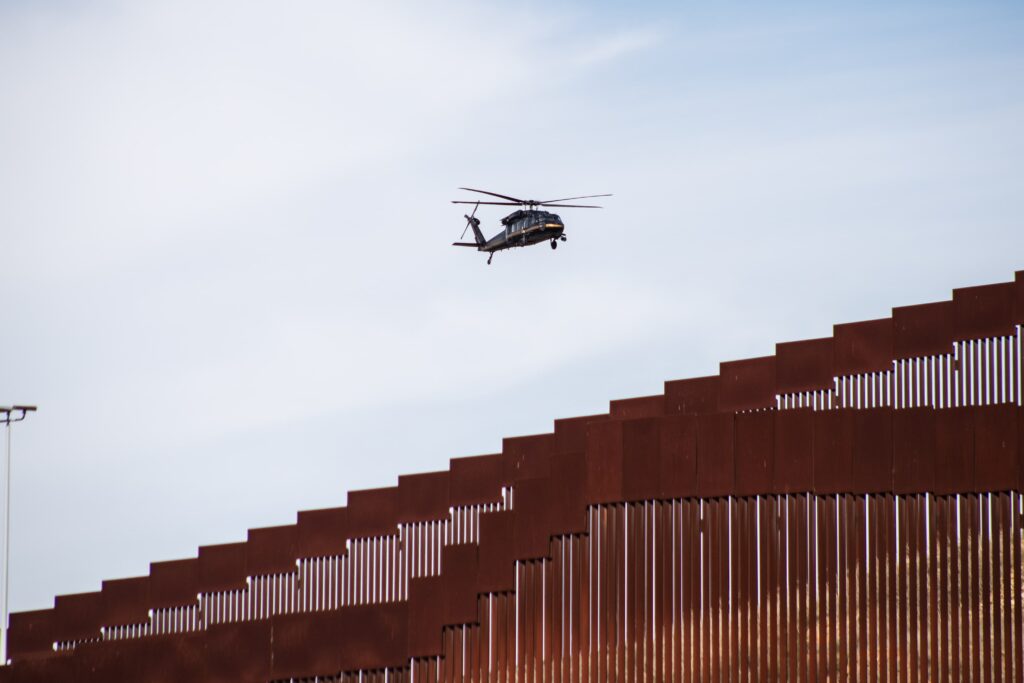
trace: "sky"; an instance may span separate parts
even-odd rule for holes
[[[101,580],[147,574],[149,562],[194,556],[199,545],[244,540],[247,528],[293,523],[298,510],[343,505],[349,490],[394,485],[399,474],[445,469],[451,457],[499,452],[502,437],[551,431],[552,419],[605,412],[610,399],[659,393],[665,380],[715,374],[721,361],[772,354],[775,343],[830,335],[833,324],[888,316],[892,306],[946,299],[954,287],[1005,281],[1024,266],[1024,7],[1014,3],[694,3],[229,1],[67,2],[0,4],[0,405],[37,404],[40,410],[12,430],[11,607],[16,611],[49,607],[57,594],[99,590]],[[464,227],[461,185],[534,198],[613,192],[600,210],[564,209],[567,243],[498,253],[489,267],[481,253],[450,247]],[[502,207],[480,207],[484,233],[496,233]]]

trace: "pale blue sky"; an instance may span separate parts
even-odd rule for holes
[[[449,457],[498,451],[501,437],[549,430],[553,418],[605,411],[609,399],[656,393],[667,379],[716,373],[718,361],[768,354],[776,342],[828,335],[833,323],[886,316],[891,306],[947,298],[952,287],[1010,279],[1024,264],[1021,218],[1024,201],[1024,9],[1012,3],[717,4],[696,9],[671,3],[443,3],[196,2],[0,4],[0,403],[38,403],[41,411],[15,430],[12,608],[48,607],[55,594],[98,589],[102,579],[146,573],[150,561],[192,556],[198,545],[239,540],[248,527],[289,523],[297,510],[343,504],[346,490],[393,484],[399,474],[444,468]],[[568,243],[497,255],[489,268],[481,255],[448,246],[462,231],[460,184],[531,197],[614,192],[603,211],[565,210]],[[490,233],[502,214],[494,207],[479,211]]]

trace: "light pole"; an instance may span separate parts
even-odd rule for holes
[[[6,491],[5,500],[6,509],[5,514],[5,529],[3,554],[4,570],[3,613],[1,625],[3,630],[2,638],[0,638],[0,663],[6,665],[8,661],[8,649],[7,644],[9,628],[9,565],[11,498],[11,441],[12,423],[23,421],[29,412],[33,412],[37,410],[36,406],[17,405],[10,407],[0,407],[0,419],[4,422],[6,429],[6,451],[5,486]]]

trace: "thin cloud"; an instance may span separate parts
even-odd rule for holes
[[[650,29],[624,31],[610,36],[592,38],[587,47],[579,49],[572,57],[573,64],[580,67],[592,67],[615,61],[634,54],[654,48],[661,42],[662,38],[659,32]]]

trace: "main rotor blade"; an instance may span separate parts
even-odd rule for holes
[[[529,203],[516,198],[505,195],[477,189],[462,187],[457,189],[459,189],[485,194],[504,199],[514,202],[517,204],[522,204]]]
[[[548,204],[554,202],[561,202],[579,199],[588,198],[601,197],[614,196],[611,194],[594,194],[596,195],[591,195],[571,197],[565,198],[546,200],[537,203],[540,205]]]
[[[557,204],[545,203],[539,205],[547,207],[577,208],[604,208],[596,205],[581,205],[561,204]]]
[[[469,204],[492,205],[497,205],[520,206],[522,203],[514,202],[502,202],[474,201],[470,201],[452,200],[451,203],[458,204]]]

